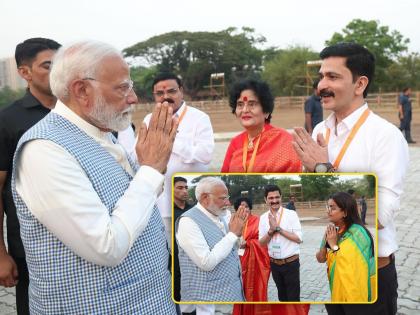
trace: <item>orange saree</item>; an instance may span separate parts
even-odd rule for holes
[[[232,315],[304,315],[308,314],[310,305],[308,304],[251,304],[247,305],[243,304],[235,304],[234,309]]]
[[[302,171],[302,166],[300,161],[292,146],[292,137],[285,129],[273,127],[271,124],[266,124],[264,130],[261,134],[259,139],[253,141],[259,144],[247,149],[244,155],[244,144],[247,140],[247,132],[245,131],[232,139],[227,150],[221,172],[244,172],[275,173],[279,172],[292,173]],[[254,154],[255,160],[251,161]],[[252,151],[257,150],[256,154]]]
[[[259,217],[254,215],[250,215],[244,232],[244,238],[246,241],[246,247],[244,255],[240,257],[241,263],[244,292],[246,301],[267,301],[267,289],[270,272],[270,265],[267,247],[260,247],[258,239],[258,233]],[[268,304],[235,304],[232,315],[271,315],[275,314],[286,315],[307,315],[309,310],[309,305],[302,304],[290,305]]]
[[[270,272],[270,262],[267,247],[261,247],[258,239],[259,217],[251,214],[248,218],[247,223],[244,229],[244,233],[243,237],[246,242],[246,246],[244,255],[240,257],[242,272],[243,284],[246,301],[267,301],[267,289]]]
[[[247,150],[246,159],[246,167],[244,170],[244,142],[248,136],[246,131],[232,139],[227,150],[221,172],[257,172],[270,173],[281,172],[290,173],[302,171],[302,165],[293,148],[291,143],[292,137],[288,132],[283,129],[266,124],[262,133],[259,145]],[[269,264],[267,249],[260,247],[258,241],[258,224],[259,220],[253,219],[249,222],[250,226],[250,231],[245,233],[245,238],[247,241],[247,249],[241,259],[242,271],[245,297],[247,301],[266,301],[269,272],[267,277],[263,262],[268,258],[268,268]],[[310,304],[235,304],[231,315],[308,315]],[[255,155],[255,159],[251,169],[249,167],[253,155],[253,151],[257,146],[257,151]],[[251,240],[247,240],[247,235]],[[251,227],[256,226],[255,230]],[[251,238],[254,234],[255,239]],[[250,216],[249,219],[256,216]],[[262,255],[266,255],[264,259]]]

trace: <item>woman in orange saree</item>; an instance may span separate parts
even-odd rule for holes
[[[240,240],[240,247],[238,251],[240,258],[242,270],[243,287],[246,301],[267,301],[267,289],[270,272],[270,262],[268,254],[267,247],[262,247],[259,243],[258,237],[259,217],[255,215],[251,214],[252,206],[252,201],[244,196],[236,200],[234,204],[235,211],[241,206],[248,210],[249,215]]]
[[[272,96],[268,85],[264,82],[252,80],[246,80],[235,84],[231,93],[229,103],[235,115],[245,130],[241,133],[232,139],[227,150],[221,172],[268,172],[272,173],[289,172],[301,172],[302,169],[300,161],[292,146],[292,137],[285,129],[274,127],[269,124],[274,107],[274,99]]]
[[[284,172],[302,172],[301,164],[291,144],[292,138],[290,134],[283,129],[274,127],[269,124],[274,107],[274,100],[269,87],[265,82],[248,79],[235,84],[231,92],[229,101],[232,111],[245,129],[243,133],[232,139],[226,154],[221,172],[263,172],[267,173]],[[234,304],[233,315],[306,315],[309,311],[309,304]],[[256,291],[252,288],[248,288],[249,284],[257,280],[244,279],[244,288],[245,296]],[[267,301],[267,282],[263,291],[256,295],[262,301]],[[259,288],[264,286],[264,274],[260,284],[256,284]],[[247,263],[252,264],[251,254]],[[258,224],[256,230],[258,242]]]

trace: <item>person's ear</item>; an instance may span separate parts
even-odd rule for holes
[[[70,95],[74,97],[74,99],[76,99],[78,103],[84,106],[89,106],[89,101],[90,97],[93,93],[93,89],[86,80],[82,80],[78,79],[71,82],[69,89]]]
[[[30,82],[32,79],[32,74],[30,66],[26,65],[22,65],[18,67],[18,72],[21,77],[28,82]]]
[[[356,80],[355,87],[355,94],[358,96],[363,95],[363,93],[366,89],[369,82],[369,79],[365,76],[361,76]]]

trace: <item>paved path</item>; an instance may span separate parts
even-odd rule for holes
[[[405,190],[401,202],[401,209],[396,218],[397,231],[400,248],[396,255],[396,260],[399,284],[398,314],[420,314],[420,212],[419,208],[420,202],[419,188],[420,184],[420,147],[410,147],[410,165],[405,184]],[[319,237],[322,233],[323,227],[304,225],[305,233],[302,248],[302,263],[301,267],[302,289],[302,300],[317,300],[328,299],[328,288],[325,267],[321,264],[316,263],[313,250],[319,246]],[[0,315],[16,314],[14,289],[7,289],[0,287]],[[216,144],[215,157],[210,169],[215,172],[219,171],[228,144],[224,139],[232,135],[221,135]],[[232,306],[228,305],[217,305],[217,315],[230,314]],[[323,305],[311,305],[310,314],[315,315],[326,313]],[[276,296],[276,290],[272,282],[269,289],[269,298],[274,300]]]

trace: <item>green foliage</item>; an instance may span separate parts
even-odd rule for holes
[[[302,185],[303,195],[305,201],[320,200],[326,200],[331,193],[333,188],[336,184],[340,177],[336,175],[300,175],[300,181]]]
[[[277,179],[275,183],[281,190],[282,194],[282,198],[283,202],[287,201],[289,199],[290,195],[290,185],[299,184],[300,182],[300,180],[294,179],[290,177],[284,177]]]
[[[141,101],[153,101],[152,86],[153,81],[157,71],[156,67],[150,67],[148,68],[139,66],[141,67],[132,67],[130,70],[131,77],[134,83],[134,89],[137,95]]]
[[[371,198],[375,196],[376,179],[374,176],[370,175],[364,175],[364,181],[366,189],[367,190],[363,193],[361,193],[361,195],[365,195],[367,198]]]
[[[378,21],[373,20],[367,21],[359,19],[353,19],[342,31],[342,33],[334,33],[331,39],[326,41],[326,45],[330,45],[342,42],[355,42],[364,46],[370,50],[374,55],[376,59],[376,68],[375,79],[372,86],[372,91],[378,90],[378,88],[389,90],[394,86],[391,81],[396,77],[389,77],[388,73],[388,69],[392,64],[396,62],[403,52],[407,51],[407,44],[409,43],[409,39],[404,37],[396,30],[390,31],[389,26],[380,26]]]
[[[279,176],[271,175],[267,176],[263,175],[227,175],[215,176],[220,178],[225,182],[229,192],[231,203],[244,194],[253,200],[253,204],[265,203],[264,198],[264,187],[270,184],[278,185],[282,192],[282,197],[283,203],[288,201],[290,194],[290,185],[301,184],[303,193],[303,200],[298,201],[324,201],[333,193],[340,191],[346,191],[353,189],[358,197],[364,195],[368,198],[373,198],[375,195],[375,177],[370,175],[366,175],[361,178],[352,178],[343,180],[339,175],[313,175],[305,174],[299,176],[299,179],[288,175]],[[204,175],[196,177],[192,180],[192,184],[197,184],[202,178],[215,175]],[[195,200],[195,187],[191,187],[189,190],[190,197]]]
[[[400,91],[406,87],[410,87],[414,90],[420,90],[420,54],[416,52],[417,53],[411,53],[406,56],[401,56],[398,61],[392,64],[388,69],[388,77],[392,79],[391,84],[388,88],[388,90]]]
[[[306,94],[306,79],[305,75],[306,71],[306,65],[307,61],[320,59],[319,58],[318,54],[307,47],[299,46],[292,46],[287,49],[278,51],[276,55],[271,54],[269,59],[264,64],[264,70],[262,74],[262,77],[270,86],[274,95],[278,96],[293,95],[302,95]]]
[[[265,42],[265,38],[254,33],[254,29],[250,28],[244,27],[240,31],[232,27],[219,32],[172,32],[155,36],[147,40],[124,49],[124,55],[127,57],[136,57],[150,65],[156,66],[156,71],[170,71],[180,75],[183,79],[186,93],[194,97],[201,88],[209,83],[211,73],[225,73],[225,79],[229,82],[232,72],[232,67],[242,68],[246,65],[254,65],[257,67],[261,67],[263,54],[256,46]]]
[[[1,108],[10,104],[14,101],[22,97],[25,93],[25,89],[15,90],[10,89],[8,86],[7,86],[0,90],[0,108]]]

